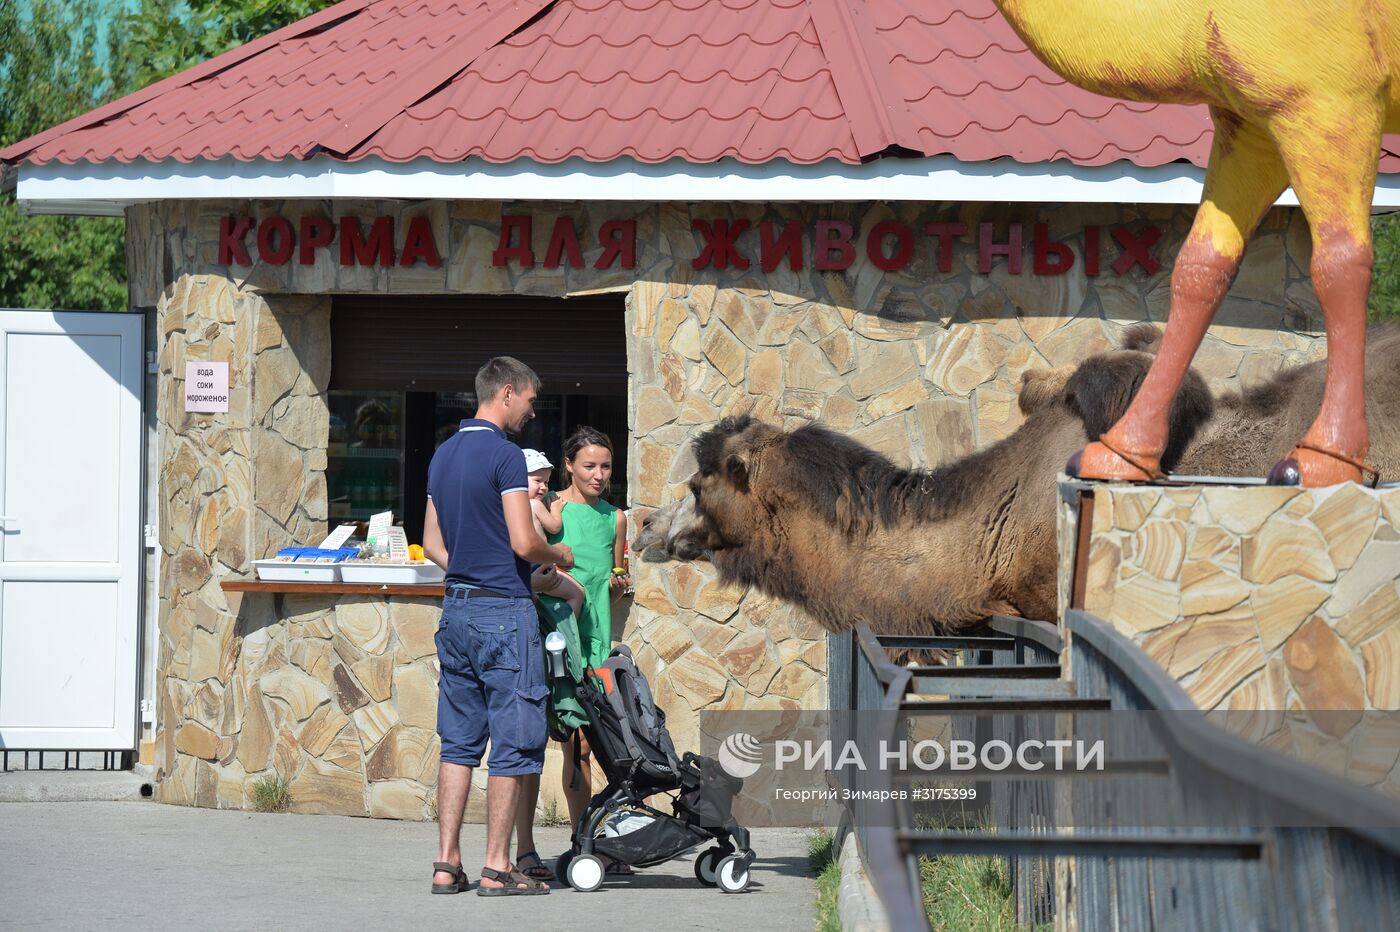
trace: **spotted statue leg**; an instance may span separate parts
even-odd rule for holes
[[[1365,412],[1365,345],[1368,301],[1373,261],[1370,215],[1378,159],[1382,118],[1379,106],[1370,101],[1343,116],[1336,114],[1300,116],[1275,133],[1301,206],[1309,222],[1313,236],[1312,277],[1325,322],[1328,356],[1324,396],[1316,419],[1290,455],[1273,468],[1270,482],[1318,487],[1373,478],[1363,461],[1369,449],[1369,432]]]
[[[1171,304],[1167,325],[1158,351],[1148,373],[1125,414],[1106,434],[1073,456],[1065,468],[1069,474],[1091,479],[1147,481],[1161,476],[1160,458],[1168,443],[1169,411],[1195,354],[1238,269],[1248,237],[1287,184],[1287,176],[1277,148],[1263,130],[1228,113],[1212,109],[1216,132],[1201,203],[1189,234],[1177,256],[1171,279]]]

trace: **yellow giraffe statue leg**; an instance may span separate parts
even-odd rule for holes
[[[1383,119],[1379,102],[1369,98],[1356,106],[1339,112],[1335,101],[1327,112],[1305,111],[1279,121],[1274,133],[1301,206],[1309,222],[1313,238],[1312,278],[1323,314],[1327,336],[1328,364],[1323,400],[1316,419],[1290,456],[1275,466],[1270,476],[1271,483],[1318,487],[1367,479],[1376,472],[1363,464],[1370,444],[1365,409],[1365,345],[1368,300],[1373,262],[1370,220]]]
[[[1168,443],[1168,413],[1195,353],[1239,267],[1245,244],[1262,216],[1287,186],[1287,175],[1276,145],[1261,128],[1212,108],[1216,131],[1201,204],[1172,272],[1172,305],[1162,343],[1142,386],[1122,418],[1107,433],[1071,458],[1065,469],[1071,475],[1092,479],[1146,481],[1162,477],[1160,458]]]

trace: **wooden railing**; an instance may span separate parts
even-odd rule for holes
[[[964,637],[879,637],[864,626],[829,638],[831,706],[834,720],[862,750],[905,738],[931,717],[948,715],[957,735],[978,744],[1074,732],[1076,725],[1102,733],[1106,721],[1134,729],[1114,747],[1102,772],[1083,774],[1041,769],[977,767],[958,776],[977,790],[976,800],[955,806],[913,804],[886,790],[917,787],[926,775],[877,768],[837,781],[863,792],[847,806],[866,869],[896,930],[928,928],[918,871],[921,857],[990,855],[1006,859],[1018,923],[1085,930],[1190,929],[1370,930],[1395,927],[1400,916],[1400,804],[1386,796],[1231,735],[1207,720],[1173,679],[1137,647],[1098,618],[1071,610],[1065,625],[1074,642],[1070,670],[1061,669],[1062,645],[1055,626],[998,616]],[[890,651],[955,650],[954,666],[911,666],[895,663]]]

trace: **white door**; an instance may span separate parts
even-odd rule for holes
[[[68,312],[0,311],[0,572],[0,747],[14,749],[131,749],[136,736],[141,525],[141,415],[143,318],[138,314]]]

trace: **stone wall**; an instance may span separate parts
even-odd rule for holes
[[[1023,370],[1071,363],[1109,346],[1130,323],[1166,318],[1170,261],[1193,215],[1191,209],[1090,206],[865,204],[828,207],[776,205],[678,205],[299,201],[282,203],[210,202],[144,205],[127,212],[132,305],[158,308],[161,340],[160,444],[165,463],[155,495],[167,504],[163,518],[157,763],[162,780],[200,768],[164,738],[227,688],[247,638],[217,583],[251,574],[250,559],[324,532],[330,297],[333,293],[509,293],[555,297],[608,291],[625,293],[630,427],[629,490],[638,513],[681,495],[694,464],[686,441],[719,416],[744,411],[790,425],[815,417],[908,464],[933,465],[997,441],[1019,425],[1016,391]],[[825,703],[825,641],[816,625],[785,604],[718,585],[708,567],[636,565],[636,604],[622,633],[651,679],[681,746],[694,746],[698,709],[822,707]],[[1249,386],[1277,368],[1320,355],[1316,304],[1305,278],[1309,253],[1302,215],[1282,208],[1266,216],[1230,298],[1198,358],[1198,367],[1220,387]],[[1046,224],[1049,236],[1079,254],[1085,224],[1162,227],[1158,272],[1109,273],[1119,247],[1105,234],[1101,276],[1086,276],[1082,260],[1066,275],[1046,277],[1009,273],[1004,260],[980,274],[976,237],[956,243],[951,272],[941,273],[927,241],[904,270],[883,272],[865,256],[865,232],[891,218],[918,228],[927,222]],[[341,266],[329,247],[316,248],[309,264],[219,266],[217,225],[225,215],[298,218],[319,213],[332,218],[394,216],[401,249],[409,217],[427,219],[445,260],[441,268]],[[846,271],[814,271],[810,235],[803,248],[803,270],[760,273],[753,231],[739,241],[754,263],[748,270],[694,269],[703,245],[692,218],[764,221],[846,219],[856,231],[857,259]],[[637,268],[592,269],[601,247],[584,248],[585,269],[493,267],[504,214],[534,215],[534,251],[543,256],[554,216],[576,216],[579,230],[594,231],[607,219],[636,218]],[[229,359],[233,402],[227,415],[185,415],[181,410],[183,360]]]
[[[1102,485],[1094,487],[1083,608],[1123,632],[1179,681],[1200,709],[1217,711],[1226,727],[1370,785],[1382,784],[1400,796],[1400,737],[1395,730],[1400,696],[1400,488],[1374,490],[1351,485],[1312,490],[1264,487],[1150,487]],[[1078,509],[1065,501],[1060,516],[1061,566],[1073,567]],[[1069,604],[1072,569],[1061,579],[1061,606]],[[1290,715],[1254,716],[1255,712],[1286,712]]]
[[[157,756],[163,767],[175,762],[158,785],[161,801],[224,808],[249,808],[254,781],[274,773],[290,781],[294,811],[421,819],[429,815],[437,765],[435,632],[438,612],[433,600],[251,594],[231,597],[236,606],[226,634],[225,669],[194,683],[189,703],[165,711],[179,725],[163,728]]]
[[[328,299],[261,294],[217,275],[186,275],[158,297],[159,377],[156,417],[162,467],[159,478],[161,567],[157,681],[156,769],[159,798],[194,802],[183,790],[197,784],[212,785],[207,761],[235,756],[247,693],[247,665],[261,649],[235,604],[218,586],[221,579],[251,576],[251,560],[274,554],[281,547],[325,536],[327,511],[325,472],[328,417],[325,393],[330,374]],[[230,372],[230,405],[227,414],[193,414],[182,411],[183,376],[186,360],[227,361]],[[262,715],[277,715],[275,702]]]

